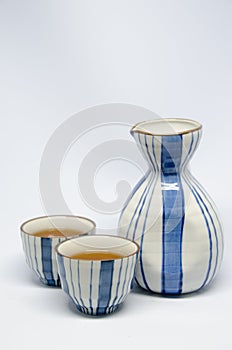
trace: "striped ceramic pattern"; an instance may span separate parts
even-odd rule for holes
[[[38,237],[21,232],[22,243],[26,258],[26,261],[29,266],[36,274],[42,282],[50,286],[60,286],[60,280],[58,274],[58,269],[56,260],[54,247],[60,242],[64,240],[64,238],[57,237],[49,238],[44,238]]]
[[[78,310],[84,313],[92,315],[98,315],[107,314],[115,311],[125,298],[130,291],[133,280],[137,255],[135,254],[131,256],[121,259],[102,261],[91,261],[70,259],[57,253],[57,258],[60,277],[63,290],[69,295],[75,304]]]
[[[134,189],[129,197],[121,215],[119,226],[119,234],[125,237],[136,240],[140,246],[140,251],[136,274],[136,279],[139,285],[150,291],[167,294],[180,294],[195,291],[207,285],[215,276],[219,268],[222,259],[223,247],[222,229],[215,205],[202,187],[191,174],[188,168],[188,163],[198,145],[201,135],[201,130],[180,135],[162,136],[155,136],[138,133],[134,133],[133,135],[141,151],[149,164],[149,171]]]

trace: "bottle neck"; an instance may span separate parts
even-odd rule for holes
[[[155,136],[143,134],[136,133],[133,135],[142,154],[149,164],[150,168],[156,171],[161,172],[164,174],[175,174],[179,172],[186,167],[190,159],[194,153],[199,143],[201,135],[201,130],[197,130],[197,131],[180,135],[175,135]]]

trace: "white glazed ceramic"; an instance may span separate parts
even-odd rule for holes
[[[62,288],[69,296],[75,304],[78,310],[89,315],[101,315],[108,314],[116,310],[120,304],[124,301],[131,288],[134,276],[135,268],[139,246],[130,240],[116,236],[104,235],[96,235],[80,236],[66,241],[59,244],[56,249],[57,255],[57,259]],[[118,253],[126,257],[111,260],[79,260],[70,258],[71,255],[91,250],[96,251],[109,251],[114,253]]]
[[[67,229],[72,229],[80,231],[80,234],[85,234],[94,233],[96,225],[91,219],[78,216],[58,215],[56,216],[47,216],[35,218],[27,221],[21,225],[21,236],[22,242],[27,264],[36,274],[42,282],[50,286],[60,286],[60,282],[54,248],[58,243],[68,238],[67,236],[45,238],[32,235],[36,232],[52,228],[56,228],[62,231],[62,228]]]
[[[136,280],[140,286],[150,291],[167,294],[180,294],[199,290],[213,280],[217,273],[221,263],[223,251],[223,243],[221,223],[214,203],[202,187],[189,171],[189,161],[198,146],[201,137],[202,127],[198,122],[186,119],[160,119],[138,123],[132,128],[131,133],[139,148],[149,165],[149,170],[132,191],[122,212],[119,224],[119,235],[135,240],[140,244],[140,251],[136,274]]]

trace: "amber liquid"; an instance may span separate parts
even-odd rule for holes
[[[75,254],[70,256],[70,258],[74,259],[83,260],[111,260],[124,258],[126,256],[108,251],[85,251],[87,252],[83,252]]]
[[[33,235],[39,237],[49,238],[56,237],[67,237],[79,235],[82,232],[77,230],[72,229],[68,229],[62,228],[60,230],[55,228],[50,228],[48,229],[47,229],[35,232]]]

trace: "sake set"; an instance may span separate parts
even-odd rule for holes
[[[148,171],[131,192],[124,206],[120,216],[117,235],[106,235],[96,232],[96,225],[93,220],[84,217],[63,215],[47,216],[31,219],[21,225],[21,237],[27,263],[41,281],[49,286],[61,286],[73,301],[80,312],[91,315],[106,315],[118,309],[132,289],[135,281],[142,288],[161,295],[178,295],[198,291],[212,281],[219,270],[223,254],[223,236],[221,223],[215,204],[203,188],[189,171],[189,162],[199,143],[202,131],[201,123],[188,119],[170,118],[168,119],[156,119],[139,123],[132,127],[131,133],[148,165]]]

